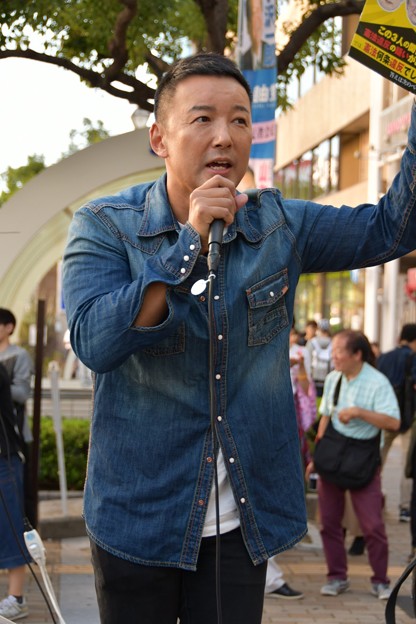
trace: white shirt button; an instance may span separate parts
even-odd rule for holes
[[[191,244],[189,248],[193,251],[195,249],[195,245],[193,244]]]
[[[181,274],[185,274],[186,273],[186,269],[185,268],[181,268],[180,270]]]
[[[223,335],[219,334],[221,335],[218,335],[218,339],[220,342],[223,338]]]
[[[274,297],[274,292],[272,291],[270,291],[269,295],[270,293],[270,297]]]
[[[220,296],[219,298],[219,295],[215,295],[214,298],[214,300],[219,300]]]
[[[220,374],[216,374],[215,377],[218,381],[219,380],[221,379],[221,375]]]
[[[235,460],[232,456],[230,459],[229,457],[229,463],[231,463],[231,464],[235,462]]]
[[[222,420],[222,416],[218,416],[217,419],[220,423]]]
[[[243,505],[246,501],[246,500],[243,496],[241,499],[240,497],[240,501]]]
[[[189,261],[190,257],[187,255],[184,256],[184,261]]]

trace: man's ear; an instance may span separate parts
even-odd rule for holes
[[[151,127],[149,133],[150,144],[152,149],[159,157],[164,158],[168,157],[168,152],[164,140],[164,133],[163,126],[156,122],[154,122]]]

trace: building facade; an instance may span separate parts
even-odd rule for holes
[[[348,49],[359,18],[349,18],[343,21],[342,53],[347,64],[343,76],[324,76],[313,80],[303,94],[301,85],[293,108],[278,117],[277,124],[277,144],[275,174],[275,183],[286,197],[299,197],[338,206],[343,204],[353,206],[367,201],[374,202],[388,188],[399,169],[401,155],[406,144],[413,96],[396,85],[384,79],[348,56]],[[371,341],[379,342],[383,351],[395,346],[401,325],[406,322],[416,322],[416,305],[413,292],[407,285],[412,272],[408,270],[416,267],[416,252],[380,267],[356,271],[302,276],[297,289],[295,312],[298,326],[301,330],[308,319],[329,318],[333,330],[350,327],[363,330]]]

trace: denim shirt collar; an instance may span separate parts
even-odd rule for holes
[[[177,220],[174,215],[169,202],[166,185],[167,174],[163,174],[151,187],[145,197],[143,208],[143,217],[136,235],[141,238],[151,238],[171,231],[175,231],[179,232],[180,228]],[[263,191],[259,191],[255,196],[250,195],[248,203],[237,212],[234,222],[227,229],[224,239],[224,243],[231,242],[239,232],[247,241],[253,244],[259,243],[264,236],[256,226],[257,205],[260,201],[259,196]]]

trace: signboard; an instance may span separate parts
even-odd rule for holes
[[[351,48],[349,53],[351,57],[367,66],[389,80],[416,95],[416,0],[367,0],[360,18],[356,33],[352,41]]]
[[[253,94],[253,108],[252,112],[253,128],[253,143],[250,158],[250,166],[254,172],[257,188],[273,187],[273,171],[275,159],[276,124],[275,120],[276,102],[276,83],[277,77],[275,43],[275,33],[276,5],[275,0],[240,0],[239,9],[239,27],[238,64],[250,86]]]
[[[409,95],[383,110],[380,117],[380,150],[384,153],[398,153],[398,150],[404,149],[408,141],[408,131],[410,127],[411,119],[411,109],[412,97]]]

